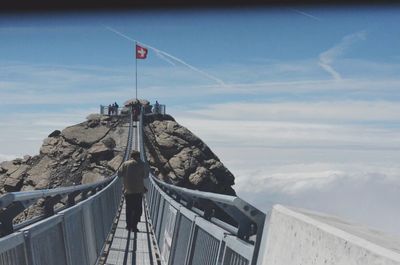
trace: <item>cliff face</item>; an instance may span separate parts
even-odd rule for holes
[[[152,115],[146,117],[144,131],[145,129],[145,146],[148,160],[158,178],[175,185],[192,189],[230,195],[236,195],[232,187],[234,184],[234,177],[230,171],[223,165],[217,157],[204,142],[186,128],[180,125],[169,115]]]

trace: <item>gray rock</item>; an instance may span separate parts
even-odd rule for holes
[[[186,146],[189,144],[185,141],[175,136],[167,134],[168,133],[162,133],[157,136],[156,137],[156,141],[161,152],[166,158],[169,158],[178,153]]]
[[[91,156],[91,160],[94,161],[109,160],[113,158],[114,157],[114,153],[112,149],[108,148],[104,143],[100,142],[99,142],[95,144],[88,150],[88,152]]]
[[[121,125],[116,127],[116,128],[111,129],[107,136],[107,137],[111,138],[115,141],[115,145],[114,150],[117,150],[122,152],[124,151],[126,146],[128,133],[129,125],[128,123],[122,123]]]
[[[4,169],[5,173],[6,171],[9,175],[16,171],[19,167],[19,165],[16,165],[12,162],[14,161],[5,161],[0,164],[0,166]]]
[[[108,137],[106,138],[101,141],[106,147],[110,149],[114,149],[116,145],[116,143],[114,139],[110,137]]]
[[[58,145],[60,141],[60,138],[47,137],[43,142],[42,146],[40,150],[40,154],[43,155],[55,156],[59,150]]]
[[[90,114],[85,118],[89,121],[100,121],[103,115],[95,113],[91,114]]]
[[[78,150],[77,148],[73,154],[72,154],[71,158],[74,160],[79,161],[77,160],[81,161],[84,160],[85,155],[85,151],[84,153],[82,148],[78,148]]]
[[[146,137],[145,142],[146,146],[145,148],[150,165],[158,170],[155,172],[159,178],[171,183],[189,188],[220,193],[224,194],[235,195],[235,191],[231,187],[234,183],[234,177],[228,169],[224,166],[210,149],[199,138],[184,127],[181,126],[170,117],[152,117],[147,118],[147,123],[145,127]]]
[[[26,164],[27,163],[29,163],[32,158],[30,155],[25,155],[24,157],[23,155],[23,159],[22,162]]]
[[[183,178],[188,176],[193,172],[194,172],[199,165],[199,163],[197,159],[193,156],[193,150],[189,148],[184,148],[176,155],[172,157],[169,161],[169,165],[171,169],[178,177]]]
[[[27,172],[28,177],[26,178],[25,183],[36,188],[43,187],[47,187],[50,182],[50,177],[52,172],[52,168],[58,166],[58,162],[53,160],[49,157],[47,156],[43,156],[40,161]]]
[[[64,147],[61,149],[60,147],[60,159],[65,159],[70,158],[75,151],[76,150],[76,146],[72,145],[69,145]]]
[[[19,158],[17,158],[12,161],[14,165],[19,165],[23,163],[23,159]]]
[[[195,172],[191,174],[188,178],[190,183],[196,186],[200,186],[205,180],[210,180],[214,182],[214,184],[217,184],[214,178],[212,178],[212,175],[210,171],[203,167],[198,167]]]
[[[5,191],[9,192],[18,191],[22,188],[23,180],[24,182],[24,177],[26,176],[26,172],[28,168],[28,166],[26,165],[22,165],[15,171],[12,174],[8,175],[4,182],[4,187]]]
[[[85,184],[94,183],[105,179],[104,176],[98,173],[92,172],[85,172],[82,177],[82,184]]]
[[[123,161],[123,157],[122,155],[118,155],[116,156],[111,160],[107,163],[108,167],[109,167],[113,170],[116,171],[119,167]]]
[[[88,147],[97,142],[105,136],[110,129],[105,126],[99,126],[94,128],[88,127],[87,127],[83,124],[80,124],[72,126],[66,128],[62,131],[62,135],[69,143],[82,146],[83,147]]]
[[[61,131],[59,130],[54,130],[53,132],[48,135],[48,137],[57,137],[61,135]]]

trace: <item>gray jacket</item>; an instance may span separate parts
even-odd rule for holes
[[[124,189],[124,193],[126,194],[145,193],[144,179],[148,173],[146,169],[146,165],[140,159],[139,161],[133,160],[128,160],[123,163],[118,171],[118,176],[123,179]]]

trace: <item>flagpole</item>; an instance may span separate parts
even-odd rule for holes
[[[138,99],[137,94],[137,82],[138,84],[137,79],[137,42],[135,42],[135,75],[136,87],[135,85],[136,89],[136,99]]]

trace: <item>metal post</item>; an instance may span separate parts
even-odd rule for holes
[[[137,94],[137,85],[138,83],[137,78],[138,80],[137,75],[137,42],[135,42],[135,77],[136,87],[135,85],[136,89],[135,91],[136,93],[136,99],[138,99]]]

